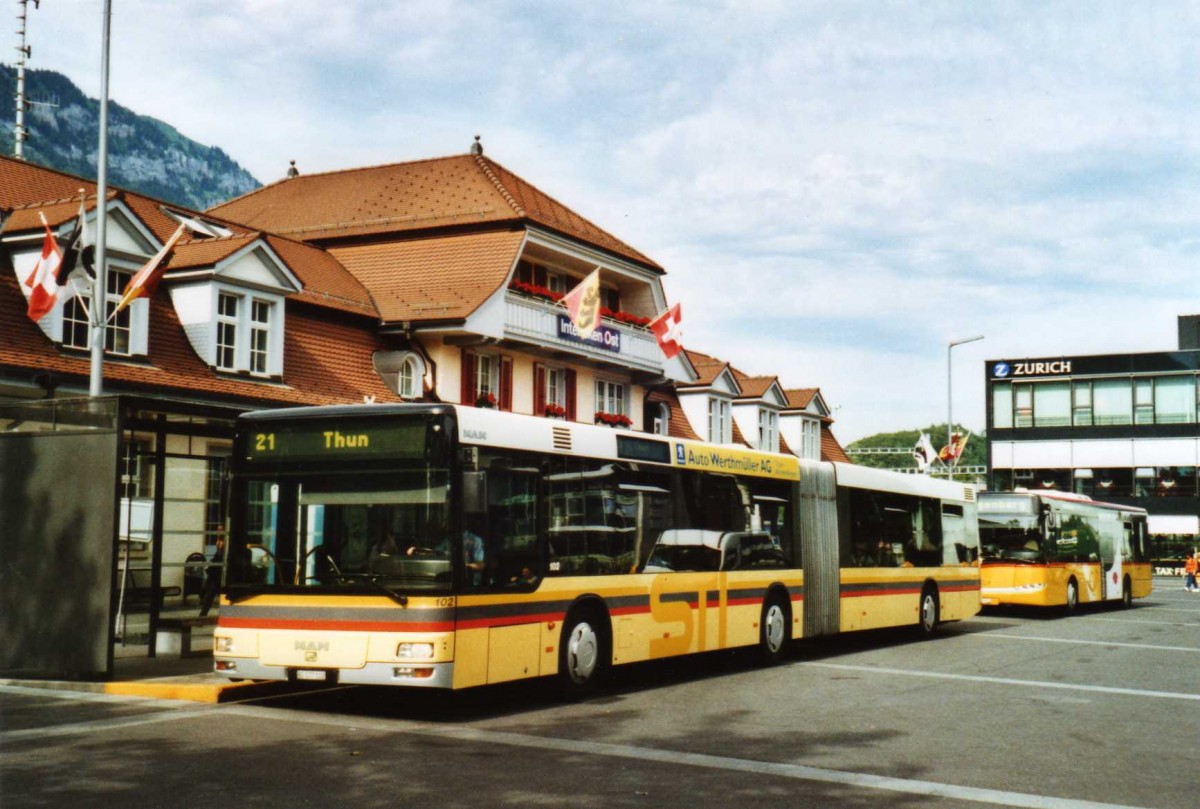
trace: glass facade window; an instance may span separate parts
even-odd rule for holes
[[[1075,382],[1073,386],[1072,420],[1073,426],[1091,426],[1093,422],[1092,389],[1090,382]]]
[[[1050,427],[1069,426],[1071,422],[1071,390],[1069,382],[1052,382],[1033,385],[1033,427]]]
[[[1196,411],[1195,404],[1196,398],[1194,377],[1189,376],[1162,377],[1154,380],[1154,422],[1160,424],[1192,423],[1196,421]]]
[[[994,384],[992,390],[993,428],[998,429],[1008,429],[1013,427],[1013,401],[1012,384],[1008,382]]]
[[[1020,428],[1033,426],[1033,387],[1031,383],[1014,384],[1014,403],[1015,407],[1014,420],[1015,426]]]
[[[1139,424],[1154,424],[1154,384],[1152,379],[1134,379],[1134,423]]]
[[[1129,425],[1132,420],[1133,395],[1131,381],[1127,379],[1109,379],[1094,381],[1093,389],[1094,424],[1098,426],[1119,425]]]

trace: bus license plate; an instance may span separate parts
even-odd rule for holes
[[[327,680],[327,672],[323,670],[298,669],[296,672],[296,679],[301,680],[319,681],[323,682]]]

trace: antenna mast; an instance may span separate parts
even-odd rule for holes
[[[23,144],[27,137],[28,131],[25,126],[25,112],[29,105],[25,96],[25,67],[26,61],[31,55],[31,48],[26,42],[27,17],[29,0],[18,0],[19,4],[18,18],[19,28],[17,32],[19,39],[19,43],[16,48],[18,53],[17,68],[16,102],[14,136],[14,157],[23,160]],[[41,0],[33,0],[34,8],[38,8]]]

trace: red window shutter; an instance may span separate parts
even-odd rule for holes
[[[544,415],[546,402],[546,367],[540,364],[535,364],[534,369],[534,394],[533,398],[534,406],[534,415]]]
[[[565,401],[566,419],[572,421],[576,421],[576,371],[572,369],[565,369]]]
[[[475,355],[463,348],[462,358],[461,403],[467,405],[474,406],[476,399],[476,393],[474,389],[475,363]]]
[[[508,356],[500,356],[500,374],[499,409],[507,411],[512,411],[512,386],[513,382],[512,373],[512,358]]]

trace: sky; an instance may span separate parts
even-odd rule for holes
[[[686,347],[725,359],[750,375],[777,375],[784,387],[818,387],[834,412],[834,432],[844,444],[878,432],[924,427],[952,417],[974,432],[985,428],[984,360],[1174,350],[1177,315],[1200,312],[1183,279],[1196,275],[1200,213],[1200,5],[1184,2],[575,2],[315,0],[112,0],[110,99],[225,151],[263,183],[281,179],[291,159],[306,173],[462,154],[480,134],[485,154],[661,264],[668,300],[682,303]],[[30,67],[61,71],[94,98],[100,94],[102,0],[45,0],[29,14]],[[952,362],[952,399],[947,402],[948,353]],[[948,349],[950,342],[982,335],[985,339]]]

